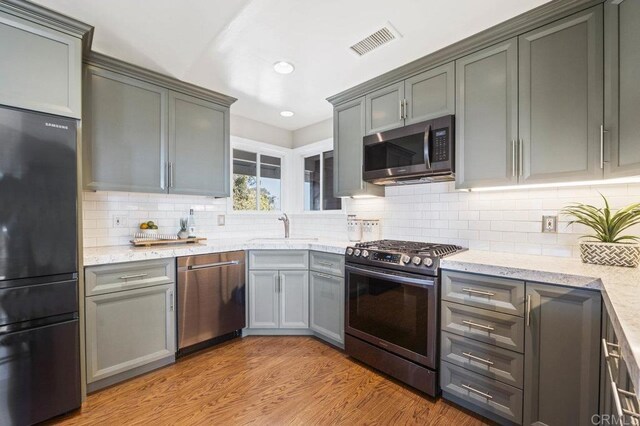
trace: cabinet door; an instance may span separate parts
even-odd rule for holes
[[[74,37],[4,13],[0,13],[0,58],[0,98],[2,104],[31,110],[76,118],[81,118],[81,75],[82,53],[81,40]]]
[[[365,110],[365,97],[339,105],[334,108],[334,155],[335,159],[334,180],[334,196],[341,197],[360,195],[384,195],[384,187],[364,183],[362,179],[363,163],[363,145]]]
[[[456,140],[456,188],[467,188],[493,186],[512,185],[517,183],[515,142],[518,136],[517,112],[517,39],[512,39],[472,54],[456,61]]]
[[[598,413],[601,297],[599,292],[540,284],[526,284],[526,296],[531,308],[527,316],[529,322],[525,332],[525,370],[524,425],[550,425],[591,424],[591,416]]]
[[[174,92],[169,92],[169,159],[171,172],[169,192],[177,194],[203,195],[221,197],[228,197],[230,189],[229,184],[229,146],[230,142],[229,129],[229,108],[182,94]]]
[[[455,64],[452,62],[407,79],[404,86],[406,102],[405,121],[405,125],[411,124],[438,117],[455,113]]]
[[[308,271],[280,271],[279,276],[279,284],[278,288],[280,297],[280,319],[279,324],[281,328],[309,328],[309,276]]]
[[[83,119],[83,152],[84,184],[86,189],[160,193],[166,191],[167,112],[168,91],[160,87],[99,68],[87,66],[85,72]]]
[[[279,275],[277,271],[249,271],[249,328],[279,328],[279,299],[277,291]]]
[[[344,278],[311,271],[310,274],[310,292],[311,296],[310,309],[310,328],[320,334],[336,342],[343,343],[344,329]]]
[[[366,103],[366,134],[372,134],[399,127],[404,126],[404,120],[402,108],[402,103],[404,100],[404,82],[400,82],[375,91],[367,95],[365,99]]]
[[[602,178],[600,129],[603,117],[603,39],[602,6],[600,5],[519,36],[519,132],[522,143],[522,174],[521,183],[538,183],[595,179]]]
[[[90,383],[161,359],[175,354],[175,345],[174,283],[163,285],[94,296],[86,298],[86,312],[87,382]]]
[[[640,86],[637,79],[640,74],[640,8],[640,2],[632,0],[615,1],[609,0],[605,5],[605,127],[608,131],[606,138],[610,143],[608,163],[605,164],[605,177],[613,178],[640,174],[640,121],[637,116],[640,109]]]

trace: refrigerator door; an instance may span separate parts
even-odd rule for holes
[[[0,288],[4,281],[73,273],[77,271],[76,195],[77,187],[76,154],[76,121],[70,119],[7,108],[0,108]]]
[[[81,404],[80,385],[78,319],[61,323],[10,333],[0,333],[0,425],[31,425],[77,408]]]

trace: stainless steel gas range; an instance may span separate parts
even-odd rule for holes
[[[351,356],[399,380],[432,396],[436,396],[438,392],[437,368],[438,364],[439,296],[439,264],[442,257],[464,250],[461,246],[403,241],[382,240],[357,244],[346,249],[345,262],[346,292],[345,317],[345,350]]]

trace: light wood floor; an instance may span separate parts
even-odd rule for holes
[[[77,425],[183,425],[200,424],[223,425],[338,425],[374,424],[381,425],[485,425],[483,421],[440,399],[435,401],[380,375],[349,358],[343,353],[311,337],[291,337],[249,337],[238,339],[179,360],[176,364],[90,395],[79,411],[55,420],[52,424]]]

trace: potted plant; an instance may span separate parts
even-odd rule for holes
[[[590,240],[580,242],[581,260],[586,263],[616,266],[637,267],[640,262],[640,237],[631,235],[620,235],[623,231],[635,225],[640,223],[640,203],[635,203],[620,209],[614,213],[611,210],[607,198],[601,195],[604,201],[604,208],[600,208],[590,205],[579,203],[574,203],[562,209],[561,213],[572,217],[570,224],[578,223],[593,229],[593,234],[582,236]]]

